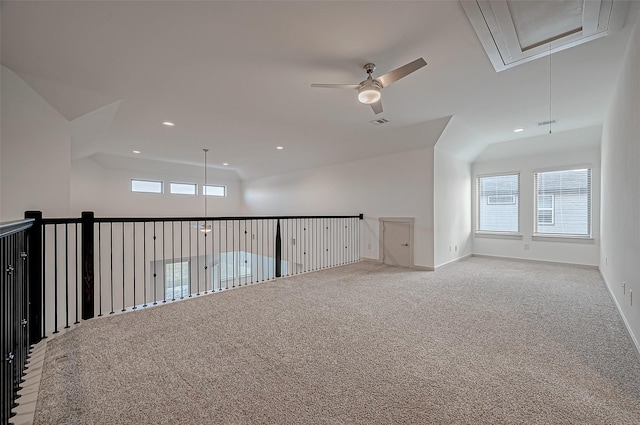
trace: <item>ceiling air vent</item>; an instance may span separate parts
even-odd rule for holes
[[[375,125],[381,125],[385,124],[389,122],[390,121],[385,118],[378,118],[380,119],[375,119],[369,122],[372,124]]]
[[[555,124],[556,122],[556,120],[548,120],[546,121],[538,122],[537,125],[540,126],[545,126],[551,124]]]

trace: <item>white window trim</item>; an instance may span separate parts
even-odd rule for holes
[[[506,239],[521,240],[524,236],[520,233],[509,232],[489,231],[475,231],[475,237],[486,238]]]
[[[521,202],[517,202],[518,210],[518,230],[514,232],[512,231],[495,231],[479,230],[479,207],[480,195],[478,190],[479,188],[478,182],[480,178],[516,175],[518,176],[518,196],[521,195],[521,171],[512,171],[510,172],[505,172],[481,174],[477,174],[475,177],[475,194],[474,199],[475,205],[474,220],[475,230],[474,234],[478,237],[485,237],[489,238],[492,237],[506,239],[522,239],[520,222],[521,208]]]
[[[178,182],[172,181],[170,182],[169,183],[169,193],[173,195],[179,195],[196,196],[198,193],[198,185],[197,183],[187,182]],[[173,184],[180,185],[184,185],[193,186],[194,188],[194,193],[183,193],[173,192],[171,187]]]
[[[160,180],[147,179],[137,178],[131,178],[130,181],[130,192],[133,193],[141,193],[160,194],[164,194],[164,181]],[[133,183],[134,181],[143,182],[156,183],[160,183],[160,192],[138,191],[133,190]]]
[[[573,242],[586,241],[587,243],[594,240],[593,235],[593,198],[594,180],[593,182],[594,169],[593,164],[584,164],[548,167],[533,170],[534,186],[535,214],[534,224],[536,224],[531,240],[546,241],[560,241]],[[537,229],[537,201],[538,197],[537,193],[536,174],[545,172],[564,171],[577,171],[580,170],[589,170],[590,176],[590,190],[591,188],[589,211],[589,235],[561,233],[561,234],[535,232]]]
[[[226,185],[207,184],[202,186],[202,195],[205,196],[223,197],[227,197],[228,191],[228,189]],[[206,188],[208,187],[223,188],[224,190],[224,195],[212,195],[206,194]]]

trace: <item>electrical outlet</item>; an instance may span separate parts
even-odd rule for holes
[[[608,257],[605,257],[605,265],[608,265]]]
[[[294,247],[296,244],[296,239],[294,238],[292,238],[292,241],[291,243]]]
[[[371,250],[371,246],[372,247],[370,243],[368,245],[368,250]]]
[[[450,244],[449,248],[449,252],[452,252],[452,247]]]
[[[627,293],[626,292],[626,284],[623,280],[622,284],[623,288],[623,294]]]
[[[455,250],[457,253],[458,249],[458,247],[456,244],[455,246]]]
[[[524,244],[524,250],[530,250],[530,244]]]
[[[255,234],[252,234],[252,240],[255,240]]]

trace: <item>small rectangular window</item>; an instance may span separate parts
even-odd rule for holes
[[[554,194],[547,194],[545,195],[538,195],[538,199],[537,218],[538,225],[553,225],[555,213],[554,212]]]
[[[176,194],[197,195],[197,185],[193,183],[180,183],[170,182],[170,194]]]
[[[519,232],[519,174],[510,174],[481,176],[477,178],[477,199],[476,203],[477,209],[476,213],[477,231],[482,232],[498,232],[515,233]]]
[[[132,179],[131,182],[131,192],[156,193],[163,193],[163,181],[144,180]]]
[[[203,185],[203,194],[207,196],[214,196],[225,197],[226,195],[226,186],[209,185],[205,185],[204,187]]]

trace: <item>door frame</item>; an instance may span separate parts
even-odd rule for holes
[[[397,222],[409,224],[409,253],[410,257],[409,268],[415,268],[414,257],[414,224],[415,218],[411,217],[379,217],[379,262],[384,264],[384,222]]]

